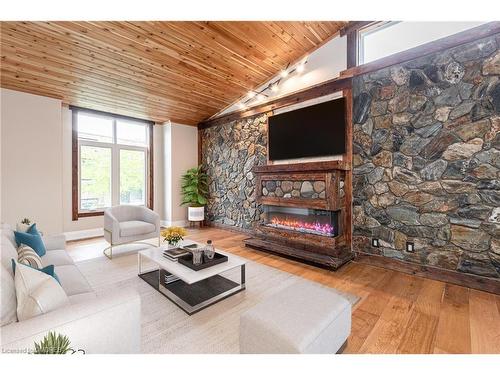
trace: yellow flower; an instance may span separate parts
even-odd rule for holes
[[[167,228],[162,230],[161,232],[161,236],[164,237],[164,241],[166,241],[170,243],[173,242],[177,242],[183,239],[187,234],[187,230],[181,227],[169,227]]]

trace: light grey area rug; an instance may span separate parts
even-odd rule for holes
[[[191,316],[188,315],[153,288],[137,276],[137,253],[115,257],[111,260],[102,257],[76,263],[93,288],[98,294],[111,290],[117,290],[127,287],[135,288],[141,296],[142,310],[142,353],[168,353],[172,354],[191,353],[239,353],[239,318],[242,313],[262,300],[288,286],[304,279],[282,271],[250,261],[246,264],[246,290],[207,308]],[[357,296],[339,291],[353,305],[359,300]],[[239,269],[224,274],[224,276],[239,281]]]

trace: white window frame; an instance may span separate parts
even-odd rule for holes
[[[400,23],[407,23],[412,21],[382,21],[378,22],[375,22],[359,29],[356,31],[357,35],[357,60],[356,65],[358,66],[371,63],[375,61],[378,61],[393,55],[429,44],[441,39],[447,38],[453,35],[481,26],[487,22],[471,22],[478,24],[472,25],[468,28],[457,30],[453,33],[429,40],[418,45],[412,45],[399,51],[394,52],[380,57],[374,60],[366,62],[364,54],[365,50],[365,37],[371,34],[376,33],[390,27]]]
[[[357,54],[358,58],[357,65],[365,64],[364,59],[364,37],[373,33],[375,33],[381,30],[401,22],[402,21],[383,21],[379,22],[376,22],[358,30],[358,40],[359,40],[357,48],[358,48]]]
[[[120,205],[120,151],[125,150],[142,151],[145,153],[144,164],[145,175],[144,184],[144,204],[140,205],[147,207],[149,199],[149,186],[148,182],[150,177],[150,171],[148,167],[150,163],[150,129],[145,121],[144,124],[146,135],[146,146],[136,146],[120,144],[117,143],[117,121],[132,121],[138,123],[142,122],[139,120],[132,120],[122,119],[118,116],[108,115],[97,113],[91,111],[79,110],[74,118],[78,119],[78,112],[93,116],[112,120],[113,138],[113,143],[107,142],[94,141],[80,138],[77,132],[78,150],[78,214],[103,212],[107,207],[99,208],[94,210],[82,209],[81,204],[81,147],[84,146],[107,148],[111,149],[111,205],[114,206]]]

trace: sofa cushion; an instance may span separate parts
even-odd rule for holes
[[[7,272],[13,277],[14,276],[13,271],[11,265],[11,259],[18,260],[18,254],[15,245],[9,240],[7,235],[2,230],[1,245],[1,261],[2,265]]]
[[[43,266],[46,266],[52,264],[55,266],[69,265],[73,265],[74,263],[70,256],[69,255],[65,250],[50,250],[52,251],[47,251],[46,253],[41,259]]]
[[[31,268],[35,269],[48,275],[52,277],[60,284],[60,281],[56,273],[55,274],[55,269],[54,265],[49,265],[42,268],[31,266],[30,264],[23,264],[25,265]],[[16,268],[16,264],[22,264],[24,263],[18,263],[13,258],[11,262],[12,264],[12,268],[15,275]]]
[[[74,265],[61,265],[55,267],[55,272],[58,276],[62,287],[68,296],[83,293],[92,292],[91,288],[87,281],[79,269]]]
[[[17,321],[17,315],[16,311],[17,307],[17,303],[16,296],[14,280],[10,272],[2,265],[0,270],[1,276],[1,326]]]
[[[153,224],[141,221],[134,220],[132,221],[124,221],[119,224],[120,228],[120,235],[123,237],[129,237],[146,234],[153,232],[157,229]]]
[[[18,263],[16,266],[15,279],[14,277],[17,300],[17,317],[20,322],[54,310],[69,304],[69,300],[63,289],[53,277],[31,267]]]
[[[95,293],[93,292],[85,292],[87,293],[82,293],[73,295],[68,297],[71,305],[82,303],[86,303],[90,301],[95,300],[97,297]]]
[[[17,250],[18,256],[17,261],[22,264],[31,266],[31,267],[39,269],[39,268],[43,268],[42,261],[41,257],[30,247],[30,246],[22,244]]]
[[[17,246],[15,239],[14,232],[11,227],[10,225],[3,223],[1,224],[2,234],[3,235],[11,242],[14,247],[18,247]]]

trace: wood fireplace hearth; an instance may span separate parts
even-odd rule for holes
[[[350,221],[351,216],[348,186],[350,186],[350,165],[341,161],[329,161],[295,164],[273,164],[255,167],[253,172],[256,176],[257,201],[264,206],[264,219],[259,222],[254,229],[255,236],[244,241],[247,246],[274,252],[323,265],[335,270],[353,258],[350,243]]]

